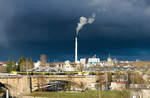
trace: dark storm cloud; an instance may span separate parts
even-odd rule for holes
[[[101,51],[104,52],[111,51],[119,54],[125,50],[126,50],[125,54],[129,54],[133,52],[134,48],[138,54],[144,53],[149,53],[150,33],[150,4],[149,0],[36,0],[36,2],[31,0],[13,0],[13,2],[10,0],[6,0],[4,1],[0,1],[0,42],[1,52],[5,55],[9,53],[30,55],[37,54],[44,52],[52,54],[59,53],[68,53],[72,54],[73,52],[74,43],[73,38],[75,31],[76,26],[80,16],[84,16],[89,17],[94,11],[96,14],[96,18],[95,22],[91,25],[87,25],[80,31],[79,38],[79,52],[87,54],[93,52],[97,53]]]
[[[149,35],[150,27],[149,29],[150,24],[149,13],[149,5],[143,0],[105,0],[104,6],[105,5],[107,4],[107,11],[104,13],[98,13],[97,16],[97,20],[92,29],[96,32],[97,35],[105,37],[111,39],[116,39],[115,42],[118,38],[119,41],[123,41],[132,40],[138,43],[140,41],[142,41],[138,39],[142,39],[147,38],[148,40]],[[96,6],[101,5],[101,4],[103,0],[93,0],[94,2],[92,3],[95,7]],[[91,35],[94,33],[89,33],[87,34]],[[93,4],[94,3],[95,3],[95,5]],[[144,40],[143,42],[145,42]],[[107,1],[109,2],[106,2]],[[97,25],[98,24],[100,25]]]
[[[8,44],[7,32],[6,31],[7,27],[7,23],[9,23],[10,19],[13,17],[14,13],[14,6],[13,8],[11,2],[12,4],[11,0],[10,2],[2,0],[0,2],[0,48],[5,47],[7,47],[9,43]]]

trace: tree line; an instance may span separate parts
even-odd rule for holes
[[[29,58],[22,56],[17,60],[19,61],[13,60],[12,61],[11,57],[8,58],[7,67],[7,72],[15,71],[19,71],[24,72],[30,69],[34,68],[34,62],[33,62],[31,57]]]

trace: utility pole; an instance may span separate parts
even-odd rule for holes
[[[9,98],[9,90],[7,88],[6,93],[6,98]]]
[[[98,74],[99,80],[99,87],[98,85],[99,89],[99,98],[102,98],[101,94],[102,96],[101,91],[101,80],[100,73]]]
[[[31,75],[29,75],[30,83],[30,91],[32,94],[32,79]]]
[[[127,75],[126,80],[126,90],[129,86],[129,73],[127,73],[126,77]]]
[[[106,90],[108,90],[108,73],[106,71],[105,75],[106,79]]]
[[[133,72],[133,84],[135,87],[135,74]]]
[[[99,84],[99,98],[102,98],[102,94],[101,91],[102,93],[101,88],[101,84]]]

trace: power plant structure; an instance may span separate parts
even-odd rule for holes
[[[83,17],[80,17],[79,23],[77,25],[75,37],[75,63],[78,63],[78,36],[79,32],[82,28],[84,25],[88,24],[92,24],[95,20],[95,12],[94,14],[93,12],[92,17],[88,18],[81,16]]]
[[[75,37],[75,63],[79,62],[78,61],[78,40],[76,35]]]

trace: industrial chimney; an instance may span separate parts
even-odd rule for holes
[[[78,46],[77,39],[77,35],[75,38],[75,62],[76,64],[78,60],[77,51]]]

